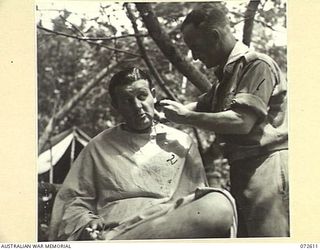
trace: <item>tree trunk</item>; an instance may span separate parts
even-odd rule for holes
[[[245,14],[245,19],[243,31],[243,43],[247,45],[248,46],[250,46],[254,22],[254,18],[259,4],[260,4],[260,0],[251,0],[248,5]]]
[[[150,35],[158,46],[162,52],[177,69],[191,81],[200,91],[205,92],[211,88],[211,84],[207,77],[203,74],[196,68],[192,64],[188,63],[177,47],[171,42],[170,38],[166,32],[162,28],[149,3],[136,3],[136,6]]]
[[[41,152],[48,141],[51,135],[54,128],[55,124],[63,118],[71,109],[83,98],[90,92],[90,90],[100,83],[102,79],[108,75],[111,69],[112,69],[117,65],[115,64],[114,64],[109,66],[109,67],[102,70],[90,81],[74,96],[50,119],[43,133],[39,139],[39,142],[38,153]]]
[[[138,36],[135,36],[141,55],[150,71],[156,80],[161,89],[162,89],[167,96],[168,98],[173,100],[178,101],[178,100],[174,94],[172,93],[170,89],[168,89],[165,83],[157,70],[154,65],[152,61],[149,57],[147,53],[143,44],[142,38]],[[139,33],[134,15],[129,5],[129,3],[126,3],[125,6],[127,10],[127,14],[132,24],[135,34],[139,34]]]

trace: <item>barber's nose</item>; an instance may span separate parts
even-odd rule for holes
[[[194,51],[192,51],[192,56],[194,60],[198,60],[199,59],[198,55],[199,54]]]

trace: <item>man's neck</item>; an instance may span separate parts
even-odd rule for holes
[[[125,122],[122,126],[122,129],[129,132],[137,134],[146,134],[151,133],[152,129],[152,126],[149,127],[143,130],[137,130],[128,126]]]
[[[219,67],[223,68],[227,62],[230,55],[232,51],[235,46],[236,42],[237,42],[233,35],[229,35],[231,36],[226,37],[224,43],[224,49],[223,47],[224,54],[223,59],[219,66]]]

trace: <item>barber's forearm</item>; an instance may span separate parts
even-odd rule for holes
[[[240,116],[236,113],[232,111],[228,111],[216,113],[209,113],[190,111],[185,117],[185,123],[192,126],[222,134],[246,134],[250,131],[248,127]]]
[[[257,117],[252,111],[241,108],[214,113],[198,112],[191,110],[186,106],[180,103],[170,100],[162,100],[160,104],[163,106],[164,112],[167,119],[173,122],[190,125],[222,134],[246,134],[250,132],[253,126],[257,119]]]

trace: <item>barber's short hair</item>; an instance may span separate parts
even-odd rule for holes
[[[228,12],[227,8],[221,3],[223,2],[209,2],[207,3],[202,3],[197,5],[187,16],[183,22],[181,26],[181,31],[189,24],[193,24],[195,28],[200,29],[204,31],[208,31],[211,28],[222,28],[222,29],[230,24],[229,21],[227,14]]]
[[[148,83],[150,89],[152,89],[153,85],[149,75],[145,72],[139,68],[131,67],[118,72],[111,78],[108,89],[112,100],[115,100],[116,95],[115,90],[118,86],[122,86],[131,84],[136,81],[141,80],[146,80]]]

